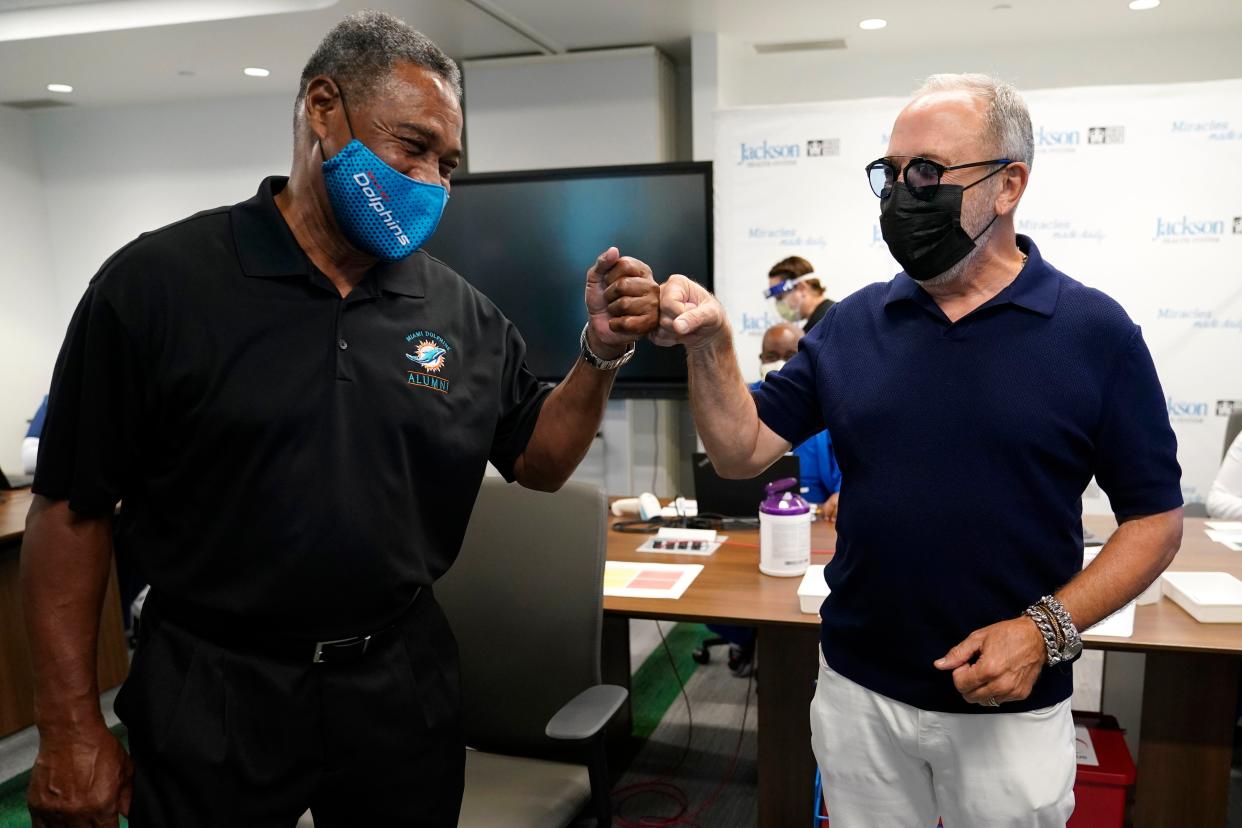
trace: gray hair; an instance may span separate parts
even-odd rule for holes
[[[407,63],[427,69],[439,75],[447,81],[459,99],[462,94],[462,76],[459,66],[429,38],[393,15],[381,11],[367,10],[349,15],[327,33],[303,69],[296,103],[299,113],[311,79],[321,75],[329,76],[347,91],[354,100],[366,100],[386,81],[395,65]]]
[[[929,76],[915,94],[916,98],[933,92],[948,91],[964,91],[986,104],[985,121],[988,135],[992,138],[1002,156],[1017,161],[1025,162],[1029,166],[1033,163],[1034,143],[1029,110],[1017,89],[1010,84],[992,76],[976,73],[960,74],[937,74]]]

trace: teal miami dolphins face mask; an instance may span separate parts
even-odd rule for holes
[[[416,180],[399,172],[387,164],[354,136],[342,91],[341,102],[352,140],[331,158],[323,162],[322,171],[327,192],[337,223],[353,246],[376,257],[391,261],[403,259],[421,247],[434,232],[449,198],[446,187]]]

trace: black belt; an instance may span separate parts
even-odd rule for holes
[[[171,610],[164,601],[152,602],[150,593],[143,607],[144,625],[146,621],[167,622],[182,628],[193,635],[225,648],[264,654],[294,662],[333,665],[346,664],[360,659],[381,640],[398,629],[412,610],[423,591],[419,587],[414,597],[396,620],[387,626],[364,634],[328,640],[314,641],[288,636],[278,636],[241,628],[235,623],[205,623],[205,619]],[[149,609],[155,609],[153,620],[148,615]]]

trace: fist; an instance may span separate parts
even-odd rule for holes
[[[605,359],[615,358],[624,352],[629,344],[652,333],[658,327],[661,290],[648,266],[640,260],[621,256],[616,247],[610,247],[599,256],[586,275],[586,303],[588,314],[588,343],[594,353]]]
[[[723,307],[709,291],[682,275],[674,274],[660,287],[659,329],[649,337],[655,344],[663,346],[683,344],[690,350],[710,344],[722,335],[728,335]]]

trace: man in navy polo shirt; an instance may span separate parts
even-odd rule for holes
[[[1159,380],[1139,330],[1115,301],[1055,270],[1030,239],[1014,233],[1014,213],[1032,169],[1033,141],[1028,109],[1014,88],[986,76],[931,77],[894,123],[887,155],[867,167],[889,249],[905,270],[887,283],[872,284],[835,305],[786,366],[751,395],[740,377],[726,314],[709,292],[677,275],[662,287],[661,331],[653,339],[687,345],[694,414],[705,449],[722,475],[752,477],[799,441],[828,426],[847,485],[839,498],[837,551],[825,574],[832,593],[822,606],[822,667],[811,711],[812,738],[835,827],[894,825],[1008,826],[1063,826],[1072,812],[1075,753],[1070,707],[1071,663],[1082,647],[1078,632],[1105,618],[1143,590],[1173,558],[1181,539],[1180,470]],[[1094,475],[1109,496],[1120,526],[1087,570],[1082,565],[1081,494]]]

